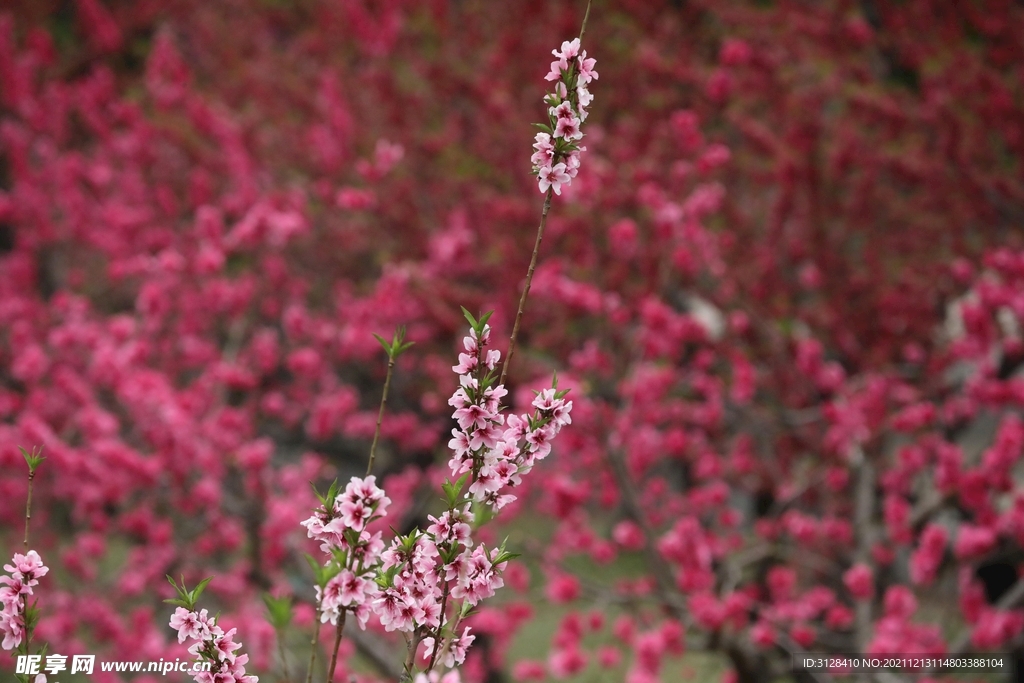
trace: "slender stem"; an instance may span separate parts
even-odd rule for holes
[[[313,670],[315,663],[320,631],[320,610],[318,605],[315,615],[315,622],[312,640],[311,641],[311,650],[309,664],[307,672],[306,683],[311,683],[313,675]]]
[[[386,405],[389,388],[395,362],[395,355],[389,355],[388,367],[378,414],[375,432],[371,446],[366,476],[369,476],[372,470],[374,461],[376,448],[380,434],[382,421]]]
[[[446,581],[443,591],[441,604],[439,624],[435,636],[435,640],[433,649],[426,672],[428,674],[433,670],[441,644],[445,613],[447,604],[447,600],[449,596],[449,585]]]
[[[413,633],[412,637],[407,639],[407,655],[404,663],[402,676],[400,680],[403,682],[412,680],[412,673],[415,663],[415,656],[417,649],[422,637],[418,630]]]
[[[504,385],[510,363],[515,349],[515,345],[527,297],[530,290],[545,226],[546,218],[550,208],[553,190],[549,188],[545,196],[541,219],[538,229],[534,247],[524,289],[521,296],[509,345],[508,353],[502,366],[502,370],[498,385]],[[591,7],[591,0],[588,1],[579,37],[581,43],[584,36]]]
[[[283,630],[278,632],[277,636],[278,646],[278,652],[282,665],[284,677],[286,683],[291,683],[291,682],[283,639],[284,632]]]
[[[25,522],[25,528],[23,545],[27,552],[29,545],[29,531],[31,515],[31,505],[34,476],[34,471],[30,470],[28,478],[28,492],[26,505]]]
[[[584,36],[591,6],[591,0],[588,0],[587,6],[581,29],[579,36],[581,43]]]
[[[874,469],[871,462],[861,447],[857,445],[854,452],[854,458],[857,469],[857,478],[855,496],[855,528],[858,534],[856,556],[859,562],[870,564],[870,549],[873,541],[872,524],[875,502],[875,478]],[[857,601],[855,613],[855,633],[858,652],[864,652],[871,636],[872,614],[872,599]]]
[[[333,683],[339,649],[342,638],[347,612],[346,610],[342,610],[338,623],[328,678],[328,683]]]
[[[546,219],[551,205],[553,191],[550,187],[546,194],[541,218],[536,237],[530,264],[528,270],[525,286],[521,296],[509,345],[508,353],[502,366],[502,370],[498,385],[504,385],[509,365],[515,350],[515,345],[523,314],[527,297],[529,293],[536,265],[546,223]]]

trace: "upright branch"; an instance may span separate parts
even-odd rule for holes
[[[267,618],[275,630],[278,648],[278,655],[280,659],[284,678],[287,683],[291,683],[291,679],[284,644],[284,635],[293,618],[291,598],[286,596],[278,599],[266,593],[263,598],[267,608]]]
[[[34,448],[31,453],[19,447],[29,468],[29,481],[24,542],[25,553],[15,553],[10,563],[2,567],[9,575],[0,576],[0,634],[2,641],[0,647],[5,650],[15,650],[20,655],[30,655],[30,643],[38,618],[38,608],[29,602],[39,578],[46,575],[49,571],[36,551],[28,549],[29,523],[31,515],[31,492],[35,471],[44,459]],[[28,674],[17,674],[21,680],[28,682]]]
[[[385,342],[383,338],[375,334],[374,336],[388,354],[388,365],[373,439],[371,445],[366,476],[369,476],[372,471],[376,449],[378,443],[389,390],[396,358],[412,346],[415,342],[405,342],[405,327],[399,327],[394,334],[391,343]]]
[[[405,683],[413,680],[413,673],[415,666],[415,657],[421,638],[417,632],[414,632],[412,636],[407,638],[407,652],[403,667],[403,673],[399,683]]]
[[[29,536],[31,513],[32,494],[35,472],[39,465],[45,458],[34,447],[31,452],[27,452],[24,448],[20,447],[19,448],[29,468],[28,483],[28,488],[25,517],[25,526],[23,544],[25,550],[27,551],[29,546]]]
[[[311,651],[307,670],[306,683],[312,683],[313,671],[316,660],[316,655],[321,623],[320,616],[321,612],[318,607],[315,614],[314,628],[312,637],[310,643]]]
[[[857,470],[857,477],[855,497],[855,527],[858,533],[857,560],[866,566],[870,559],[870,550],[872,542],[872,520],[875,503],[875,475],[873,466],[864,450],[858,446],[852,454]],[[857,600],[856,609],[856,636],[858,652],[864,652],[871,635],[872,613],[871,599]]]
[[[523,291],[521,295],[513,328],[509,343],[508,353],[502,366],[502,370],[499,381],[499,385],[504,385],[509,365],[515,350],[515,345],[524,311],[526,302],[531,286],[545,227],[547,217],[551,204],[552,190],[550,187],[546,193],[539,226],[536,234],[535,243]]]
[[[513,356],[527,297],[530,290],[553,194],[560,195],[562,186],[569,186],[578,173],[581,153],[587,149],[578,142],[584,137],[581,128],[588,115],[587,108],[593,101],[593,96],[586,87],[600,76],[594,69],[597,60],[587,57],[586,52],[580,48],[590,10],[589,1],[579,37],[562,43],[561,49],[551,51],[555,58],[545,79],[555,83],[554,91],[543,99],[548,106],[547,122],[533,124],[541,131],[535,136],[534,153],[531,158],[539,189],[545,196],[541,217],[523,291],[521,295],[505,361],[502,366],[499,384],[504,385],[511,360]]]
[[[587,6],[585,12],[584,18],[581,26],[581,30],[578,38],[582,43],[583,37],[584,37],[590,10],[591,8],[592,0],[588,0]]]
[[[342,639],[346,616],[347,612],[341,611],[337,626],[331,661],[328,676],[328,683],[333,683],[335,674],[340,644]]]
[[[369,524],[384,517],[390,502],[371,474],[395,361],[411,344],[404,341],[405,331],[399,327],[390,342],[375,336],[388,355],[388,368],[365,478],[353,477],[342,492],[336,480],[324,496],[317,492],[321,505],[302,525],[330,558],[324,563],[306,556],[316,576],[317,629],[314,633],[307,683],[311,683],[320,623],[332,622],[337,628],[327,683],[333,683],[346,616],[350,611],[364,630],[372,611],[385,630],[403,632],[408,648],[399,681],[405,683],[432,674],[435,666],[453,668],[463,663],[475,636],[460,625],[473,607],[503,585],[502,572],[516,555],[501,546],[489,548],[470,539],[474,528],[485,523],[517,497],[509,493],[533,467],[550,453],[552,440],[571,420],[572,402],[563,400],[568,390],[558,390],[556,374],[550,388],[535,392],[533,414],[502,415],[501,399],[507,394],[504,385],[534,273],[552,198],[577,175],[580,164],[582,124],[592,97],[585,86],[599,77],[578,39],[563,42],[546,80],[558,82],[546,99],[549,120],[539,126],[531,161],[545,202],[509,345],[509,354],[498,374],[499,351],[489,349],[491,311],[477,318],[463,308],[470,330],[453,371],[459,375],[459,386],[449,401],[458,425],[448,446],[455,452],[448,464],[455,479],[442,485],[449,508],[426,529],[396,536],[386,550],[380,532],[369,532]],[[422,643],[428,654],[427,672],[416,672],[416,653]],[[447,612],[457,599],[461,603],[450,619]]]
[[[180,586],[172,577],[167,576],[169,583],[174,587],[178,597],[163,601],[177,606],[174,614],[170,617],[169,626],[178,631],[179,645],[190,639],[189,653],[198,656],[207,669],[196,674],[194,678],[197,682],[226,680],[235,683],[258,683],[258,677],[247,673],[245,667],[249,659],[247,654],[236,652],[242,648],[242,643],[235,641],[236,628],[224,631],[218,623],[220,616],[210,616],[206,609],[197,610],[197,601],[212,577],[204,579],[194,589],[188,590],[182,576]]]

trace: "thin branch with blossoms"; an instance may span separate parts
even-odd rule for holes
[[[370,474],[395,358],[407,346],[398,332],[390,345],[376,337],[389,355],[388,371],[366,477],[352,477],[341,497],[335,481],[313,516],[303,522],[309,536],[321,542],[321,550],[331,557],[323,567],[313,566],[320,580],[317,590],[317,625],[331,621],[337,629],[328,681],[332,683],[346,614],[353,611],[364,630],[370,605],[386,631],[404,632],[407,646],[402,681],[430,677],[439,662],[450,669],[462,663],[475,637],[468,626],[459,632],[462,621],[476,604],[502,586],[501,572],[515,555],[501,547],[488,550],[481,545],[472,550],[472,525],[484,523],[516,497],[503,491],[516,486],[536,462],[549,454],[553,437],[570,421],[571,402],[564,401],[566,390],[558,391],[556,375],[551,388],[537,392],[532,415],[502,417],[501,399],[508,394],[504,384],[536,265],[552,194],[557,194],[577,175],[582,147],[575,143],[584,136],[580,129],[592,97],[585,86],[599,77],[577,38],[555,51],[548,80],[559,80],[554,93],[547,96],[549,123],[537,137],[533,159],[540,190],[546,194],[541,221],[509,344],[509,353],[497,377],[500,352],[485,349],[490,340],[489,312],[478,319],[463,308],[471,329],[455,367],[460,386],[449,401],[458,425],[449,444],[455,454],[448,463],[456,482],[446,481],[443,487],[449,508],[425,530],[396,537],[384,552],[379,532],[371,536],[366,526],[385,515],[389,501]],[[414,673],[417,650],[421,643],[426,647],[426,672]],[[451,619],[447,614],[452,601],[460,601]],[[460,499],[464,485],[469,491]]]
[[[28,488],[25,517],[24,553],[15,553],[10,564],[5,564],[3,568],[9,575],[0,576],[0,632],[4,636],[0,646],[5,650],[15,650],[19,655],[26,656],[31,653],[31,639],[38,620],[38,610],[35,604],[28,603],[34,593],[33,588],[38,585],[38,579],[47,574],[49,570],[37,552],[28,548],[31,514],[31,493],[36,470],[45,458],[34,449],[30,452],[18,447],[29,469]],[[34,683],[46,683],[46,675],[40,673],[35,676]],[[19,673],[17,678],[27,683],[29,675]],[[45,644],[38,653],[45,652]]]
[[[374,537],[365,532],[366,525],[385,516],[390,501],[375,484],[375,477],[370,475],[379,438],[391,379],[397,358],[412,346],[414,342],[405,342],[405,328],[398,328],[389,344],[378,335],[374,335],[388,355],[388,366],[365,478],[361,479],[354,477],[346,488],[344,496],[339,499],[336,480],[325,496],[320,496],[321,508],[303,523],[310,537],[321,540],[321,550],[331,556],[323,568],[314,559],[308,558],[318,576],[316,613],[307,678],[307,683],[311,680],[321,624],[330,621],[336,628],[327,683],[333,683],[346,617],[349,611],[355,612],[361,628],[365,629],[368,613],[365,593],[373,576],[373,563],[365,561],[365,552],[374,558],[383,548],[379,531]]]
[[[170,627],[178,631],[178,643],[183,644],[187,638],[191,640],[188,652],[207,666],[193,677],[196,683],[258,683],[258,677],[247,673],[245,667],[249,659],[247,653],[235,654],[243,645],[234,640],[237,629],[233,628],[225,632],[217,622],[217,617],[210,616],[206,609],[197,610],[196,602],[211,579],[204,579],[192,590],[187,590],[183,578],[180,586],[168,575],[167,580],[176,588],[179,598],[164,601],[178,606],[169,621]]]
[[[501,400],[508,392],[495,383],[500,352],[486,348],[490,342],[489,313],[478,320],[466,312],[471,328],[454,371],[460,375],[459,386],[450,400],[457,424],[450,445],[454,453],[448,464],[456,481],[443,484],[447,510],[438,517],[430,516],[431,526],[394,539],[385,551],[380,532],[370,533],[367,525],[384,517],[390,500],[376,484],[374,475],[352,478],[342,493],[334,483],[314,515],[302,523],[310,537],[321,542],[321,550],[330,557],[323,566],[311,562],[318,574],[317,597],[321,622],[342,623],[347,612],[353,612],[364,630],[371,610],[386,631],[406,634],[407,654],[403,668],[403,680],[413,680],[419,645],[426,647],[428,675],[438,662],[450,668],[461,664],[475,636],[460,624],[472,608],[503,585],[501,574],[514,555],[501,547],[474,546],[471,525],[483,523],[516,497],[506,491],[518,485],[525,474],[551,451],[551,441],[562,427],[570,423],[571,402],[566,402],[555,377],[552,388],[537,392],[533,414],[501,416]]]
[[[569,186],[578,173],[581,153],[587,149],[575,143],[583,137],[581,128],[588,115],[586,109],[594,100],[586,85],[600,77],[594,69],[597,60],[587,57],[586,50],[580,52],[580,45],[585,32],[591,6],[588,2],[579,37],[572,41],[563,41],[560,50],[553,50],[554,59],[545,80],[556,81],[555,91],[543,98],[548,107],[548,123],[533,124],[542,130],[535,136],[535,152],[531,158],[538,181],[539,190],[546,194],[525,283],[520,299],[509,343],[508,354],[502,368],[499,384],[504,385],[508,368],[513,356],[522,318],[536,267],[553,193],[561,195],[561,186]]]

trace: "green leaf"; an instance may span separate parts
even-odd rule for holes
[[[471,476],[471,472],[466,472],[455,482],[454,486],[456,490],[456,496],[460,493],[469,477]]]
[[[445,497],[443,499],[448,505],[449,509],[453,507],[458,495],[450,481],[447,478],[442,485],[442,489]]]
[[[202,580],[197,586],[191,593],[193,603],[197,601],[209,583],[212,581],[213,577],[211,576]]]
[[[276,598],[266,592],[262,597],[267,608],[269,620],[272,626],[279,632],[283,631],[291,623],[293,615],[292,608],[292,598],[289,596],[284,596],[280,598]]]
[[[478,330],[478,323],[476,319],[465,307],[461,307],[464,316],[474,330]]]
[[[391,346],[394,353],[402,344],[404,340],[406,332],[405,326],[398,326],[393,334],[393,338]]]
[[[325,507],[329,513],[333,511],[333,510],[336,499],[339,492],[339,486],[338,481],[336,478],[330,486],[326,496],[327,500]]]
[[[348,553],[345,549],[332,549],[332,558],[340,567],[347,567]],[[355,543],[350,543],[350,546],[354,547]],[[347,532],[352,530],[345,530]]]
[[[482,503],[478,505],[474,503],[473,508],[474,519],[477,529],[485,525],[495,517],[495,513],[491,507]]]
[[[519,553],[501,552],[497,557],[492,563],[494,565],[498,565],[516,558],[522,555]]]
[[[41,449],[37,452],[36,447],[32,448],[31,452],[26,451],[23,447],[19,446],[18,447],[29,469],[30,475],[33,475],[38,467],[46,458],[39,453],[41,453]]]

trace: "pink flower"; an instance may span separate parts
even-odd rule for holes
[[[235,651],[242,647],[241,643],[237,643],[232,640],[238,629],[232,628],[220,637],[214,640],[214,647],[220,659],[230,663],[234,663],[236,659]]]
[[[585,49],[578,60],[579,70],[579,75],[580,83],[587,84],[594,80],[599,80],[599,74],[593,69],[596,65],[596,59],[587,57]],[[584,106],[581,101],[581,106]]]
[[[986,609],[976,624],[971,634],[971,641],[974,646],[983,649],[994,649],[1000,647],[1019,634],[1024,627],[1024,613],[1018,610],[1007,611],[992,609]]]
[[[581,139],[583,135],[580,129],[581,122],[579,118],[575,116],[558,118],[554,133],[554,138],[563,138],[567,140],[574,140]]]
[[[564,60],[556,60],[550,63],[549,73],[545,75],[545,80],[552,81],[559,81],[562,77],[562,70],[568,69],[568,63]]]
[[[552,167],[543,167],[539,170],[538,177],[539,190],[546,193],[551,187],[557,195],[561,195],[561,185],[571,183],[571,179],[566,173],[566,168],[565,164],[561,162]]]
[[[531,162],[538,167],[548,166],[552,163],[553,159],[554,146],[551,141],[551,136],[543,132],[538,132],[535,138],[535,143],[532,147],[537,151],[531,158]]]
[[[843,582],[854,598],[858,600],[866,600],[871,598],[874,592],[872,570],[865,564],[856,564],[843,575]]]
[[[552,51],[553,55],[563,60],[567,61],[573,59],[579,55],[580,45],[580,38],[576,38],[570,41],[564,41],[562,42],[560,51]]]
[[[0,613],[0,633],[4,635],[2,646],[3,650],[10,650],[20,645],[23,637],[24,628],[21,615],[8,613],[6,610]]]
[[[750,637],[752,642],[761,647],[766,648],[773,646],[776,641],[776,634],[774,628],[770,623],[764,621],[760,621],[750,629]]]
[[[957,538],[954,547],[954,553],[959,560],[978,558],[986,554],[994,548],[997,542],[996,532],[989,528],[965,523],[960,525]]]
[[[559,679],[566,678],[574,675],[586,668],[587,660],[585,656],[579,648],[575,645],[564,649],[559,649],[552,652],[549,658],[549,668],[553,677]]]
[[[913,615],[917,608],[917,601],[913,593],[908,587],[901,585],[895,585],[887,589],[883,600],[884,606],[884,613],[886,617],[894,617],[900,619],[908,619]]]
[[[546,670],[542,662],[531,660],[520,660],[513,668],[513,676],[516,681],[542,681],[546,676]]]
[[[452,370],[458,374],[467,374],[472,372],[477,367],[478,361],[477,357],[462,352],[459,356],[459,364],[455,366],[452,366]]]
[[[358,531],[362,530],[363,526],[370,517],[372,513],[371,509],[360,502],[352,502],[347,500],[341,503],[340,509],[341,519],[345,526]]]
[[[199,614],[196,613],[179,606],[171,617],[169,624],[172,629],[178,630],[178,642],[183,644],[186,639],[203,640],[209,636],[209,630],[206,624],[200,620]]]
[[[465,661],[466,651],[475,639],[475,636],[469,633],[470,627],[467,626],[459,636],[453,638],[445,651],[438,653],[438,661],[448,668],[455,666],[460,665]],[[427,637],[423,641],[427,653],[433,652],[435,642],[433,638]]]
[[[25,554],[15,553],[12,560],[13,565],[11,564],[4,565],[4,569],[11,574],[14,579],[24,582],[26,586],[34,586],[38,583],[36,579],[40,578],[48,573],[48,569],[43,563],[38,553],[34,549]]]
[[[549,425],[530,432],[526,435],[526,441],[531,447],[531,452],[537,460],[541,460],[547,457],[551,450],[551,445],[550,441],[554,436]]]
[[[574,575],[559,573],[551,578],[548,582],[546,590],[546,594],[549,600],[556,604],[562,604],[571,602],[579,597],[580,593],[580,586],[579,581]]]
[[[810,648],[816,640],[816,631],[812,626],[805,624],[795,624],[790,631],[790,637],[800,646],[804,648]]]
[[[916,584],[927,585],[934,580],[945,553],[948,534],[946,528],[938,524],[929,524],[921,534],[919,547],[912,553],[908,564],[911,581]]]

